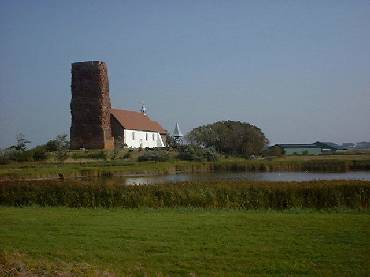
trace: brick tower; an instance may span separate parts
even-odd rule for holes
[[[70,105],[72,117],[72,122],[70,130],[71,149],[78,149],[82,148],[91,149],[112,149],[114,146],[114,140],[111,133],[110,116],[111,110],[111,106],[109,94],[109,85],[107,67],[105,63],[100,61],[88,61],[86,62],[78,62],[72,64],[72,82],[71,86],[72,94],[72,99]]]

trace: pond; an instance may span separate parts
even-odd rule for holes
[[[210,173],[192,174],[184,173],[168,175],[148,176],[110,177],[94,178],[90,179],[99,183],[111,183],[126,185],[140,185],[155,184],[172,183],[188,181],[215,181],[220,180],[243,181],[247,180],[254,181],[300,181],[323,180],[336,180],[340,179],[351,180],[370,180],[370,171],[351,171],[353,172],[336,173],[290,172],[241,172],[235,173],[229,172],[219,173]]]

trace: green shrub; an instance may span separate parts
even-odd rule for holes
[[[177,157],[181,160],[194,161],[215,161],[219,159],[218,155],[214,149],[212,148],[203,148],[199,146],[195,145],[185,145],[183,146],[179,146],[178,149],[179,153]]]
[[[43,161],[47,159],[47,152],[45,147],[41,146],[36,148],[30,151],[32,151],[32,157],[34,161]]]
[[[38,146],[32,149],[23,151],[24,150],[17,150],[13,148],[10,148],[3,150],[0,151],[0,164],[6,164],[11,162],[12,161],[20,162],[33,161],[42,161],[47,159],[47,154],[46,147],[44,146]]]
[[[74,159],[106,159],[106,154],[104,150],[97,151],[95,150],[90,151],[88,150],[78,150],[80,151],[73,152],[72,157]]]
[[[278,146],[272,146],[262,151],[262,156],[267,157],[279,157],[283,156],[284,153],[282,148]]]
[[[9,149],[2,150],[0,156],[0,162],[1,164],[5,164],[10,162],[13,161],[20,162],[33,161],[33,151],[31,150],[27,150],[25,151],[21,150],[17,150],[14,148],[7,148]]]
[[[8,151],[6,150],[0,149],[0,164],[6,164],[10,163],[11,160],[9,158]]]
[[[129,152],[128,152],[123,155],[123,159],[129,159],[131,157],[131,153]]]
[[[138,157],[138,161],[140,162],[147,161],[160,161],[158,162],[168,161],[169,159],[169,155],[167,152],[163,151],[156,151],[146,150],[145,153]]]
[[[58,143],[55,139],[53,140],[49,140],[46,144],[46,150],[49,152],[57,151],[58,149]]]

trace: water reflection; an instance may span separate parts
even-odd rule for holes
[[[299,181],[322,180],[334,180],[338,179],[357,180],[370,180],[370,172],[364,171],[360,171],[358,172],[332,173],[320,173],[298,172],[244,172],[234,173],[230,172],[226,173],[190,174],[180,174],[157,176],[145,176],[123,177],[107,177],[91,179],[90,180],[97,183],[131,185],[139,185],[183,182],[184,181],[204,181],[227,180],[238,180],[243,181],[247,180],[256,181]]]

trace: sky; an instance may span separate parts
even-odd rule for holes
[[[265,1],[225,0],[113,1],[40,1],[0,0],[0,149],[14,144],[16,135],[21,132],[35,145],[42,144],[62,133],[69,133],[71,121],[70,106],[71,63],[79,61],[100,60],[108,64],[112,107],[134,110],[139,110],[142,101],[147,106],[150,117],[158,121],[172,133],[177,121],[185,133],[198,126],[221,120],[236,120],[250,123],[260,127],[271,143],[311,143],[315,141],[351,142],[370,141],[370,0],[315,0],[311,1],[275,0]]]

